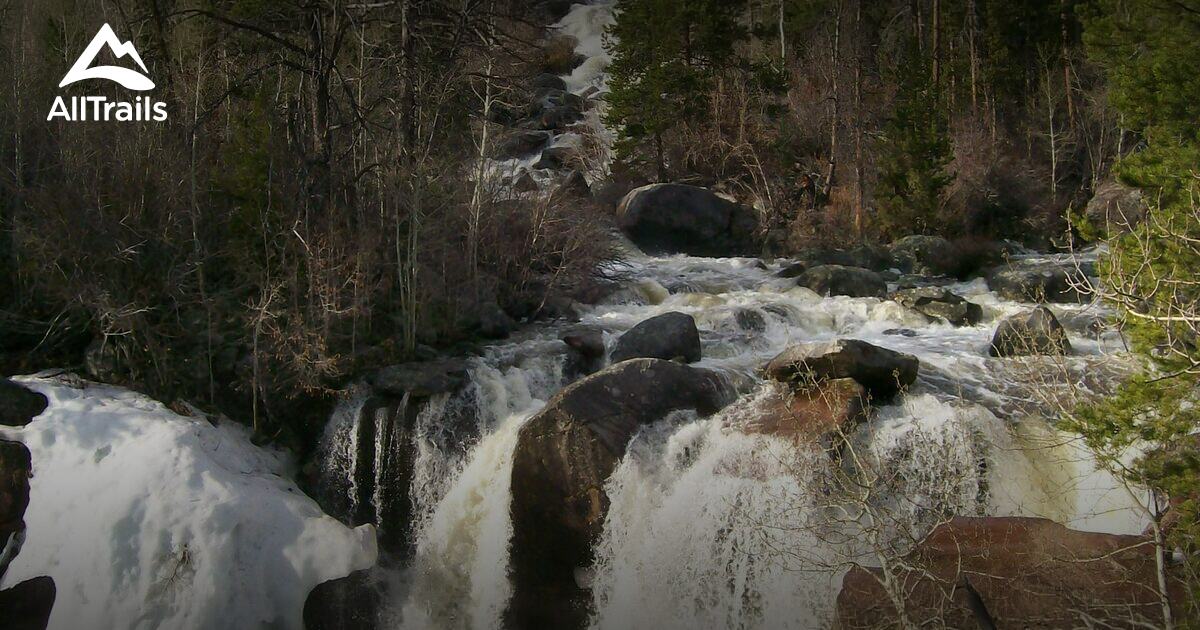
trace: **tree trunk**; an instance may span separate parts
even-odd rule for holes
[[[836,168],[836,163],[838,128],[840,113],[839,80],[841,60],[840,53],[840,42],[843,14],[843,5],[842,0],[838,0],[835,5],[835,15],[833,39],[831,54],[831,96],[830,145],[828,162],[824,188],[824,194],[827,198],[832,189]]]

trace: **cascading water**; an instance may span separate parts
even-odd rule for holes
[[[883,553],[900,553],[939,519],[951,514],[1043,516],[1076,528],[1119,533],[1140,532],[1144,525],[1133,496],[1097,467],[1082,447],[1050,425],[1056,397],[1104,393],[1132,367],[1119,335],[1093,326],[1105,314],[1093,305],[1058,305],[1053,308],[1071,332],[1072,356],[994,360],[986,352],[997,321],[1031,306],[1000,299],[983,280],[949,283],[947,288],[984,308],[981,324],[959,328],[936,322],[888,300],[819,296],[754,259],[646,258],[633,251],[624,288],[582,313],[580,324],[600,328],[608,345],[625,330],[650,317],[672,311],[691,314],[700,330],[704,357],[696,366],[714,371],[747,394],[713,417],[676,412],[640,432],[606,485],[611,504],[592,567],[576,579],[592,592],[595,628],[828,628],[842,575],[852,561],[875,565]],[[499,628],[509,598],[510,478],[519,429],[564,385],[565,324],[550,323],[526,330],[470,362],[468,383],[460,392],[423,401],[412,423],[413,469],[403,488],[412,558],[393,571],[389,599],[395,628]],[[846,442],[856,466],[838,465],[816,445],[741,431],[762,409],[776,385],[761,382],[756,370],[792,342],[854,338],[914,355],[921,361],[919,379],[903,397],[877,410]],[[361,507],[362,422],[376,423],[362,395],[343,404],[331,419],[323,449],[323,478],[351,513]],[[565,79],[576,95],[606,90],[601,32],[611,18],[612,2],[576,5],[558,28],[576,37],[590,60]],[[852,481],[873,491],[857,502],[833,490]],[[1018,265],[1064,265],[1070,257],[1016,257]],[[594,109],[592,125],[603,131]]]

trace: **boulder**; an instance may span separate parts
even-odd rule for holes
[[[672,362],[653,359],[637,359],[619,363],[565,387],[548,402],[544,408],[521,427],[512,461],[510,510],[512,522],[510,570],[514,591],[506,615],[507,628],[579,628],[586,625],[590,592],[576,584],[576,575],[592,563],[592,545],[601,533],[609,503],[604,485],[623,456],[634,432],[676,410],[691,409],[704,416],[715,412],[728,401],[717,374]]]
[[[42,394],[29,389],[8,379],[0,378],[0,425],[14,427],[25,426],[44,411],[48,404],[47,398]]]
[[[808,270],[797,278],[798,285],[806,287],[821,295],[831,296],[868,297],[885,297],[887,285],[878,273],[863,268],[838,265],[822,265]]]
[[[774,380],[804,387],[825,380],[851,378],[863,385],[873,400],[888,400],[915,381],[920,362],[913,356],[873,345],[864,341],[853,339],[840,339],[835,341],[802,343],[791,346],[772,359],[764,368],[765,375]]]
[[[368,374],[367,382],[376,393],[400,398],[406,395],[425,398],[438,394],[454,392],[463,386],[469,378],[467,361],[450,357],[428,361],[407,363],[389,366]]]
[[[736,311],[734,315],[734,319],[739,328],[748,332],[760,333],[766,329],[767,323],[765,316],[760,311],[747,308],[741,308]]]
[[[7,589],[0,590],[0,625],[7,630],[46,630],[49,620],[56,598],[56,585],[51,577],[43,576],[23,581]]]
[[[478,333],[486,339],[495,340],[507,338],[517,326],[517,322],[495,302],[488,301],[481,304],[478,316]]]
[[[804,274],[807,270],[809,266],[807,262],[793,262],[782,267],[775,275],[780,278],[796,278]]]
[[[1090,627],[1105,628],[1163,627],[1153,540],[1146,537],[1077,531],[1045,519],[1014,517],[957,517],[936,527],[913,551],[893,564],[895,589],[902,594],[908,627],[981,628],[1011,630]],[[854,567],[845,575],[837,602],[837,626],[843,630],[897,627],[900,620],[884,584],[881,569]],[[1176,574],[1168,575],[1168,596],[1177,615],[1185,610],[1186,592]]]
[[[592,374],[602,368],[606,350],[602,330],[593,326],[582,326],[570,330],[563,334],[561,340],[568,346],[568,357],[564,367],[564,373],[568,380],[574,381],[578,378]]]
[[[554,193],[558,196],[572,198],[587,199],[591,197],[591,189],[586,177],[581,170],[575,169],[566,177],[558,187]]]
[[[0,577],[2,577],[13,554],[6,554],[2,551],[8,549],[14,538],[19,536],[25,530],[24,515],[30,500],[29,478],[31,474],[31,455],[25,445],[19,442],[0,440]]]
[[[811,247],[803,249],[796,253],[795,258],[811,267],[826,265],[840,265],[850,267],[859,267],[877,271],[882,271],[894,266],[894,261],[890,251],[885,248],[872,245],[862,245],[850,250],[846,250],[823,247]]]
[[[1140,190],[1110,179],[1097,186],[1091,199],[1086,205],[1085,214],[1092,227],[1107,233],[1128,231],[1130,227],[1137,225],[1146,214],[1147,206]]]
[[[758,414],[741,427],[744,432],[778,436],[801,440],[819,439],[829,435],[845,435],[867,417],[868,402],[865,388],[854,379],[842,378],[828,380],[806,387],[791,389],[780,389],[769,398]]]
[[[549,132],[536,130],[530,131],[526,130],[513,133],[498,143],[494,152],[494,157],[499,160],[516,159],[526,157],[535,153],[549,142],[551,138]]]
[[[755,238],[758,222],[756,211],[721,197],[704,188],[680,184],[654,184],[629,191],[617,208],[617,225],[630,239],[647,253],[658,254],[682,253],[700,256],[731,256],[752,254],[756,248]]]
[[[1002,320],[998,326],[990,345],[989,354],[995,357],[1007,357],[1029,355],[1062,355],[1071,353],[1071,346],[1065,329],[1050,310],[1042,305],[1026,313],[1014,315]]]
[[[538,161],[532,166],[535,169],[562,170],[575,165],[578,160],[578,155],[577,150],[571,147],[560,146],[562,147],[549,147],[542,152]]]
[[[535,192],[539,190],[539,186],[537,182],[528,171],[524,172],[513,181],[513,187],[516,192],[522,193]]]
[[[701,360],[701,348],[699,334],[694,318],[690,315],[677,312],[669,312],[651,318],[641,322],[620,336],[611,353],[611,362],[616,363],[635,358],[651,358],[669,360],[681,359],[688,364]]]
[[[955,247],[943,237],[923,235],[910,235],[894,241],[889,248],[896,265],[903,272],[924,275],[952,275],[957,268]]]
[[[568,87],[563,79],[555,75],[547,73],[543,73],[536,76],[531,80],[530,87],[536,90],[543,89],[565,91]]]
[[[944,288],[934,287],[922,287],[897,291],[891,294],[890,298],[903,306],[930,317],[943,319],[955,326],[976,325],[982,318],[982,307],[970,302]]]
[[[988,287],[1002,298],[1014,301],[1042,303],[1049,302],[1079,302],[1081,298],[1079,291],[1072,285],[1072,278],[1077,278],[1079,274],[1065,267],[1053,266],[1011,266],[993,269],[987,276]]]
[[[383,589],[370,570],[352,572],[349,576],[324,582],[313,588],[306,598],[303,610],[303,621],[305,630],[371,630],[388,627],[380,613],[384,610]]]

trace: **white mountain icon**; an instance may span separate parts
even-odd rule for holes
[[[118,83],[130,90],[143,91],[154,89],[155,83],[145,75],[132,69],[116,66],[91,66],[102,47],[107,46],[118,59],[129,55],[144,72],[148,72],[132,41],[121,43],[112,28],[106,23],[100,29],[60,83],[60,88],[78,81],[89,79],[107,79]]]

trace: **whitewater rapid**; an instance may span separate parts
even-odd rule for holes
[[[850,337],[915,355],[922,362],[918,379],[904,396],[884,407],[851,437],[858,450],[890,475],[880,509],[898,521],[884,532],[888,553],[899,553],[944,514],[1044,516],[1078,529],[1137,534],[1147,524],[1128,493],[1094,462],[1075,437],[1054,429],[1057,401],[1106,393],[1135,367],[1119,334],[1101,325],[1106,314],[1097,304],[1050,305],[1069,331],[1073,352],[1069,357],[991,358],[986,351],[998,320],[1033,307],[1001,299],[981,279],[944,285],[983,308],[982,322],[964,328],[934,322],[887,299],[824,297],[776,275],[780,268],[753,258],[635,257],[620,269],[625,287],[583,313],[580,322],[539,324],[491,347],[471,362],[469,386],[448,402],[440,398],[423,416],[417,440],[421,453],[413,484],[415,558],[393,574],[392,613],[397,628],[497,628],[512,588],[507,577],[511,463],[519,429],[563,385],[566,348],[559,336],[577,325],[600,327],[609,348],[623,332],[645,319],[674,310],[694,316],[700,332],[704,358],[695,366],[715,371],[745,394],[709,419],[677,412],[639,433],[606,488],[611,505],[592,569],[579,580],[593,590],[595,628],[828,628],[841,576],[852,561],[872,565],[879,548],[863,544],[862,524],[847,516],[851,506],[829,504],[828,487],[839,470],[818,446],[738,431],[756,415],[777,385],[760,380],[756,370],[791,343]],[[445,405],[470,407],[478,425],[467,443],[454,445],[432,432]],[[1016,260],[1020,264],[1072,264],[1068,255]],[[353,453],[353,447],[337,446],[338,430],[331,424],[327,449]]]

